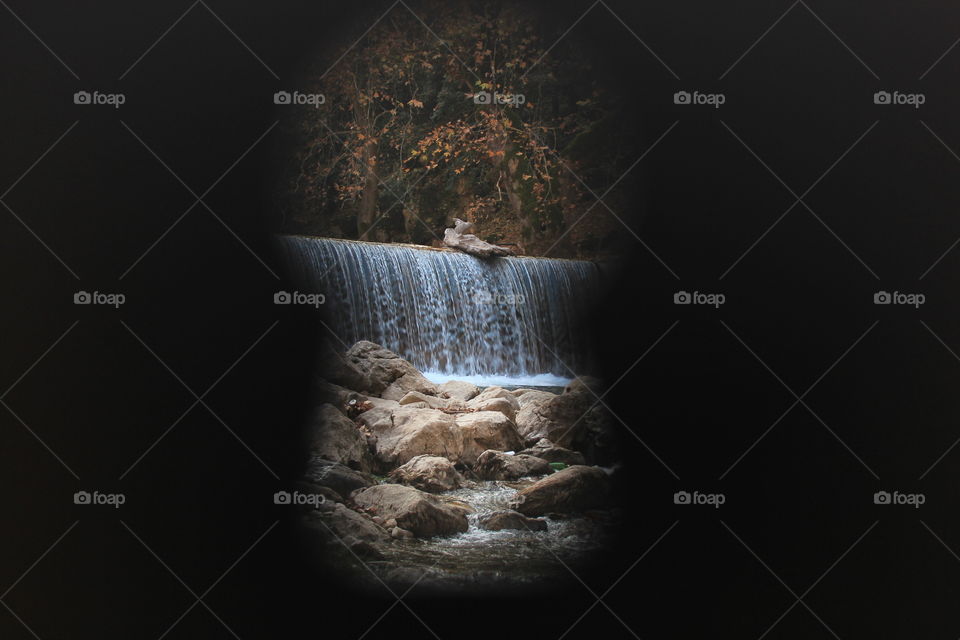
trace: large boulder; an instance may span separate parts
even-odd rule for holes
[[[414,366],[393,352],[381,346],[368,341],[359,341],[350,348],[343,359],[348,370],[357,374],[350,376],[358,379],[365,387],[353,387],[345,381],[334,380],[349,388],[367,392],[391,400],[400,400],[408,391],[417,391],[433,395],[437,394],[437,387],[426,379]]]
[[[501,451],[516,450],[522,447],[522,441],[512,420],[500,412],[488,411],[477,411],[479,412],[457,414],[455,418],[461,440],[460,460],[464,463],[471,466],[475,463],[479,455],[489,449]]]
[[[354,503],[368,512],[386,519],[394,519],[399,527],[409,531],[418,537],[425,537],[449,535],[468,531],[468,522],[463,509],[445,502],[432,495],[411,487],[393,484],[385,484],[366,488],[354,493],[351,497]]]
[[[597,398],[583,385],[579,385],[572,391],[557,395],[534,392],[528,392],[519,398],[521,406],[516,417],[517,429],[527,442],[532,444],[541,438],[545,438],[564,448],[570,448],[580,441],[587,425],[584,421],[585,414],[596,406]]]
[[[314,458],[309,466],[305,475],[307,480],[317,485],[328,487],[341,496],[348,496],[352,491],[373,485],[377,481],[369,474],[354,470],[333,461]]]
[[[510,503],[510,508],[528,516],[538,516],[553,512],[566,513],[581,511],[606,506],[610,489],[609,477],[606,472],[597,467],[583,466],[579,465],[569,467],[544,478],[530,486],[519,491]]]
[[[425,454],[444,457],[452,461],[458,461],[463,451],[463,441],[455,417],[438,410],[405,406],[391,412],[389,417],[381,417],[375,421],[366,422],[377,435],[376,450],[376,458],[381,467],[391,468],[402,465],[417,456]],[[375,409],[364,413],[363,416],[380,410]]]
[[[533,456],[520,454],[512,455],[498,451],[488,450],[479,455],[473,470],[480,479],[487,480],[514,480],[527,476],[550,475],[554,471],[547,461]]]
[[[470,382],[451,380],[438,386],[439,395],[457,401],[465,402],[473,398],[480,393],[480,388]]]
[[[426,455],[420,455],[413,458],[389,474],[391,479],[427,492],[436,493],[454,490],[460,487],[463,479],[452,463],[447,459],[442,457]]]
[[[308,430],[311,453],[325,459],[340,463],[357,470],[370,471],[373,462],[366,438],[354,422],[345,416],[338,408],[331,404],[323,404],[315,409]]]
[[[545,520],[538,518],[530,518],[516,511],[508,510],[503,510],[494,512],[479,519],[478,526],[483,529],[495,531],[507,529],[511,529],[535,531],[546,531],[548,527]]]
[[[546,438],[542,438],[532,446],[517,453],[534,456],[542,459],[548,462],[558,462],[563,463],[569,466],[585,464],[584,456],[578,452],[557,446]]]

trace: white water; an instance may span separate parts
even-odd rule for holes
[[[434,380],[461,379],[485,385],[564,386],[572,376],[590,373],[589,349],[580,326],[582,313],[590,309],[600,281],[597,267],[591,262],[534,258],[502,258],[482,260],[460,252],[414,248],[409,246],[292,236],[279,239],[301,293],[324,293],[332,329],[347,346],[364,339],[375,342],[401,355]]]
[[[455,375],[438,372],[424,371],[423,375],[432,382],[439,384],[453,380],[465,381],[481,387],[490,386],[515,387],[563,387],[570,383],[573,379],[547,374],[541,374],[529,376],[474,375]]]

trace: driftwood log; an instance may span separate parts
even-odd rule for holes
[[[515,255],[513,251],[481,240],[475,235],[469,232],[473,229],[473,223],[454,218],[455,226],[445,230],[443,243],[450,247],[480,258],[486,258]]]

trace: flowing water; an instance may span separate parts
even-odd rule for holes
[[[597,520],[597,514],[563,517],[546,517],[547,531],[513,530],[488,531],[479,527],[479,519],[496,511],[505,510],[519,487],[532,484],[532,480],[517,482],[486,481],[469,483],[468,487],[440,494],[468,504],[475,510],[468,517],[469,531],[452,536],[390,543],[379,547],[385,559],[369,563],[385,581],[408,585],[418,581],[418,588],[441,592],[451,589],[469,588],[476,591],[518,588],[550,588],[573,579],[570,570],[581,571],[587,561],[605,546],[610,528],[609,513]]]
[[[401,355],[433,380],[464,379],[484,383],[564,385],[572,376],[590,373],[591,365],[583,331],[578,330],[583,310],[591,309],[591,301],[598,291],[599,273],[593,262],[532,258],[501,258],[485,261],[457,251],[287,235],[279,241],[300,291],[324,293],[334,331],[348,346],[359,340],[373,341]]]

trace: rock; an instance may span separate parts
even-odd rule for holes
[[[525,388],[516,389],[509,392],[514,396],[518,398],[523,395],[527,393],[536,390]]]
[[[435,409],[445,408],[449,408],[451,404],[450,400],[445,398],[430,396],[416,391],[412,391],[407,393],[398,401],[400,406],[409,405],[415,403],[424,403],[424,406]]]
[[[541,404],[553,398],[557,395],[549,392],[534,390],[530,390],[525,393],[517,397],[519,406],[521,410],[532,404]]]
[[[305,477],[312,483],[332,489],[341,496],[348,496],[352,491],[376,484],[376,480],[369,474],[357,471],[336,462],[316,458],[311,462]]]
[[[361,471],[370,471],[373,462],[366,438],[353,421],[348,418],[332,404],[323,404],[314,411],[309,429],[310,449],[313,454],[345,465]]]
[[[558,395],[545,395],[532,392],[525,394],[520,398],[522,406],[517,414],[516,423],[518,430],[527,442],[535,442],[542,438],[547,438],[559,446],[566,448],[573,446],[587,428],[583,418],[586,413],[593,408],[597,400],[595,396],[584,388],[578,388],[571,392]]]
[[[449,381],[439,385],[438,389],[441,396],[460,401],[465,402],[473,398],[479,394],[480,390],[477,386],[471,383],[463,381]]]
[[[488,395],[486,391],[466,403],[466,407],[480,411],[498,411],[502,413],[512,421],[516,419],[516,413],[519,409],[519,403],[517,399],[508,392],[499,388],[495,388],[499,390],[500,395],[494,394]]]
[[[466,532],[468,528],[467,519],[463,511],[446,504],[433,495],[403,485],[385,484],[366,488],[355,493],[350,497],[356,504],[383,517],[396,520],[396,526],[410,531],[418,537],[428,537]]]
[[[400,467],[391,472],[389,476],[394,480],[427,492],[436,493],[454,490],[460,487],[463,479],[448,459],[441,457],[426,455],[420,455],[411,459]]]
[[[386,557],[372,544],[365,540],[360,540],[352,537],[344,538],[344,542],[353,553],[362,558],[370,560],[382,560]]]
[[[530,518],[516,511],[510,510],[504,510],[492,513],[479,519],[478,523],[479,527],[488,530],[496,531],[506,529],[514,529],[536,531],[547,531],[547,522],[539,518]]]
[[[455,416],[455,423],[459,427],[461,440],[461,449],[460,460],[464,463],[471,466],[475,463],[480,454],[489,449],[500,451],[515,450],[522,447],[522,442],[513,421],[502,413],[491,411],[479,411],[479,412],[459,414]]]
[[[397,527],[393,527],[390,533],[391,537],[395,539],[413,539],[415,536],[411,531]]]
[[[391,400],[398,400],[410,390],[435,395],[437,391],[436,385],[430,382],[411,364],[392,351],[368,341],[359,341],[347,351],[343,360],[350,371],[355,371],[360,381],[364,386],[352,386],[346,382],[341,383],[346,387],[370,393]]]
[[[367,392],[374,386],[370,378],[370,375],[359,369],[342,354],[336,351],[327,344],[319,357],[320,363],[319,372],[323,379],[342,388]],[[332,390],[320,388],[320,392],[328,392]]]
[[[444,233],[443,243],[448,246],[480,258],[515,255],[513,251],[480,240],[476,235],[469,233],[473,227],[472,223],[454,218],[455,228],[447,228]]]
[[[530,486],[519,491],[510,503],[511,508],[527,516],[539,516],[550,512],[567,513],[580,511],[603,506],[606,502],[610,491],[608,475],[601,468],[580,465],[569,467],[544,478]]]
[[[528,455],[509,455],[500,451],[486,450],[479,456],[473,469],[477,476],[484,480],[515,480],[525,476],[546,475],[554,472],[547,461]]]
[[[518,455],[526,454],[540,458],[548,462],[558,462],[563,463],[569,466],[578,465],[584,465],[585,461],[584,457],[581,453],[557,446],[546,438],[542,438],[536,442],[533,446],[518,452]]]
[[[340,493],[329,487],[303,481],[294,482],[293,488],[303,494],[323,496],[324,503],[319,506],[320,510],[332,509],[334,504],[345,502]]]
[[[601,396],[604,390],[604,383],[598,378],[590,376],[579,376],[570,382],[564,389],[563,393],[571,393],[584,392],[597,397]]]
[[[306,519],[305,523],[309,526],[319,529],[321,534],[331,532],[339,539],[347,542],[349,538],[369,542],[383,542],[388,540],[389,536],[382,528],[378,526],[369,518],[348,508],[341,504],[336,504],[334,509],[328,513],[320,514],[319,519],[315,516]]]
[[[463,441],[454,416],[436,410],[423,408],[412,408],[408,405],[400,408],[392,412],[389,423],[382,419],[375,422],[373,428],[377,435],[376,458],[383,468],[392,468],[404,464],[416,456],[424,454],[443,457],[455,462],[460,458],[463,448]]]
[[[395,518],[390,518],[385,521],[384,526],[387,530],[391,530],[396,527],[397,527],[397,522]]]
[[[366,396],[344,387],[318,377],[314,384],[314,398],[317,404],[329,403],[342,411],[348,404],[352,400],[359,402],[366,400]]]

